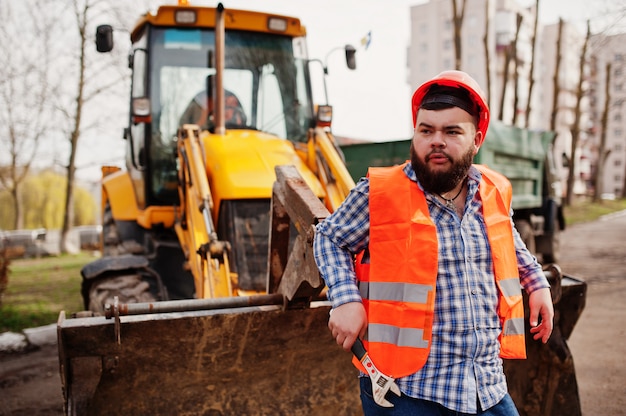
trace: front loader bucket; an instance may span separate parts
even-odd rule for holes
[[[524,293],[525,311],[527,360],[504,360],[504,367],[510,393],[517,407],[520,416],[578,416],[582,414],[573,357],[566,343],[585,307],[587,286],[585,282],[572,276],[562,275],[557,265],[550,265],[546,274],[550,282],[555,314],[553,332],[547,344],[533,340],[528,325],[529,315],[528,296]]]
[[[121,316],[118,320],[99,317],[65,319],[62,311],[58,324],[60,365],[67,415],[110,415],[114,414],[153,415],[361,415],[356,369],[351,364],[351,356],[336,345],[327,327],[330,305],[326,302],[313,302],[310,308],[285,310],[278,305],[239,307],[234,309],[198,310]]]

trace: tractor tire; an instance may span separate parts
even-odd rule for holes
[[[103,256],[114,256],[124,254],[119,251],[122,248],[116,224],[112,212],[110,202],[107,200],[104,207],[102,232],[103,238]]]
[[[528,249],[533,255],[537,256],[534,232],[530,223],[528,220],[515,220],[515,226],[522,240],[525,244]]]
[[[556,226],[553,233],[544,243],[546,249],[542,251],[541,255],[543,264],[557,263],[560,256],[560,230]]]
[[[98,314],[104,314],[106,303],[112,304],[114,301],[114,297],[118,297],[119,303],[131,303],[156,302],[157,300],[150,289],[150,285],[140,274],[132,273],[134,274],[121,275],[112,277],[104,278],[93,283],[89,290],[89,310]]]
[[[142,246],[135,241],[130,240],[122,241],[113,215],[111,206],[109,201],[107,200],[104,207],[102,233],[103,247],[102,249],[103,257],[118,256],[126,254],[143,254],[144,250]]]

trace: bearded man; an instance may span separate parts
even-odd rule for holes
[[[361,339],[372,361],[381,372],[395,379],[401,393],[399,397],[389,393],[385,399],[391,407],[381,407],[372,396],[372,383],[367,372],[356,359],[355,364],[360,370],[361,401],[365,415],[450,415],[467,414],[490,415],[518,415],[508,391],[501,358],[525,358],[524,319],[522,288],[529,294],[530,324],[534,339],[546,343],[552,332],[553,310],[548,281],[534,256],[528,251],[513,224],[511,206],[512,192],[510,183],[505,177],[483,166],[473,165],[472,161],[486,137],[489,121],[489,110],[480,87],[468,74],[460,71],[446,71],[421,85],[412,97],[414,133],[410,149],[410,162],[394,167],[370,168],[338,209],[317,226],[314,244],[315,260],[328,288],[328,296],[333,308],[329,321],[329,329],[339,345],[349,352],[357,338]]]

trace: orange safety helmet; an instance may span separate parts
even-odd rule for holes
[[[490,117],[489,109],[483,91],[475,80],[466,73],[458,70],[448,70],[441,73],[417,88],[412,97],[412,104],[413,124],[415,128],[417,114],[423,99],[431,86],[436,85],[458,88],[462,88],[468,91],[471,98],[478,107],[478,130],[482,132],[483,138],[486,137],[486,133],[488,128]]]

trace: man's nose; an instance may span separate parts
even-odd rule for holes
[[[443,132],[438,130],[432,134],[431,141],[431,147],[439,148],[440,147],[445,147],[446,143]]]

